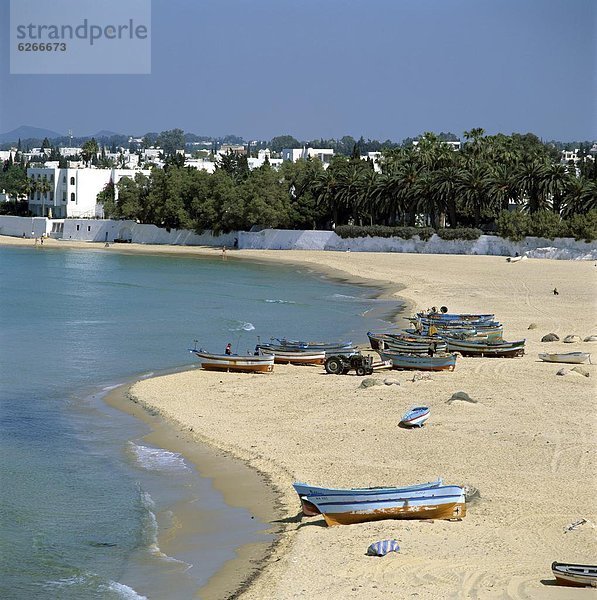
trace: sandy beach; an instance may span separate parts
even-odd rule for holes
[[[238,458],[267,477],[279,500],[280,539],[255,578],[239,596],[246,600],[269,598],[415,598],[560,599],[595,597],[595,590],[554,587],[550,567],[552,560],[595,564],[597,558],[595,365],[585,365],[589,378],[579,374],[555,375],[562,365],[538,361],[537,352],[597,351],[597,343],[540,343],[546,333],[585,337],[596,334],[596,268],[593,262],[527,260],[510,264],[502,257],[284,251],[229,251],[227,259],[290,262],[333,276],[382,288],[385,295],[407,300],[407,312],[446,304],[452,312],[493,312],[503,324],[505,339],[527,339],[525,357],[514,359],[459,358],[455,372],[435,373],[420,379],[405,370],[374,374],[381,384],[363,390],[357,376],[327,376],[320,367],[277,366],[271,375],[219,374],[194,370],[137,382],[128,393],[140,404],[164,416],[194,438]],[[326,528],[321,517],[300,518],[299,502],[290,484],[295,480],[334,486],[398,485],[432,480],[441,475],[446,483],[475,486],[481,492],[462,521],[390,521]],[[218,249],[155,247],[69,243],[46,240],[47,246],[96,248],[100,251],[144,252],[219,256]],[[407,430],[397,427],[401,414],[416,403],[431,406],[431,419],[423,429]],[[369,543],[381,539],[398,539],[401,551],[379,559],[364,555]],[[466,391],[476,403],[446,402],[456,391]],[[588,521],[573,531],[564,532],[567,525],[582,518]],[[3,238],[2,243],[31,245],[34,241]],[[383,385],[389,377],[400,385]]]

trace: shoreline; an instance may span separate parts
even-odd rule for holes
[[[139,379],[121,384],[104,396],[103,401],[108,405],[146,424],[151,430],[141,438],[153,446],[178,453],[191,464],[198,475],[211,481],[212,487],[221,493],[227,506],[245,508],[264,525],[261,534],[274,539],[247,543],[235,548],[235,557],[227,561],[210,577],[205,585],[198,589],[198,594],[207,600],[233,597],[240,591],[246,588],[256,576],[261,565],[267,560],[278,540],[279,532],[274,524],[281,516],[275,491],[265,475],[248,467],[245,462],[214,446],[197,440],[189,430],[182,425],[162,415],[130,394],[130,389]],[[179,535],[162,531],[158,533],[159,547],[168,555],[174,555],[181,541]],[[239,502],[234,493],[242,479],[243,501]],[[190,525],[183,520],[178,525],[183,532]],[[188,369],[177,369],[172,373],[178,373],[196,370],[192,367]],[[163,373],[154,377],[165,376]]]
[[[216,440],[199,437],[175,419],[156,410],[131,394],[132,386],[143,380],[162,377],[171,374],[197,371],[195,365],[142,378],[134,377],[109,392],[102,399],[106,404],[139,420],[152,428],[142,439],[160,448],[179,453],[192,464],[199,476],[212,480],[213,487],[221,493],[227,505],[246,509],[264,524],[264,533],[273,537],[271,541],[243,544],[235,549],[236,557],[228,561],[196,592],[203,598],[235,598],[243,594],[259,575],[260,568],[271,560],[273,555],[282,555],[290,541],[283,537],[284,515],[281,505],[284,492],[275,485],[267,472],[251,464],[250,460],[231,449],[225,448]],[[35,246],[33,240],[0,236],[0,245],[35,248],[40,251],[48,249],[67,249],[162,256],[179,256],[217,260],[221,258],[220,248],[113,244],[107,249],[103,243],[58,241],[48,238],[43,245]],[[239,251],[231,250],[225,260],[246,260],[256,264],[281,264],[305,269],[312,277],[322,277],[341,284],[355,285],[368,290],[367,298],[393,301],[403,304],[394,310],[384,311],[383,315],[395,322],[404,311],[406,301],[396,296],[401,286],[359,277],[353,277],[339,269],[305,265],[299,261],[280,260],[276,257],[234,256]],[[165,540],[161,531],[158,545],[168,554],[175,554],[170,547],[172,540]],[[243,501],[239,503],[233,492],[238,486],[238,478],[243,478]],[[357,343],[366,344],[369,340],[364,336]],[[288,502],[295,497],[291,493]]]
[[[456,372],[451,378],[435,377],[436,381],[411,384],[404,380],[404,373],[392,372],[400,377],[402,386],[411,385],[408,389],[414,401],[422,391],[425,398],[434,398],[434,394],[446,395],[446,384],[454,392],[458,385],[483,399],[478,406],[447,408],[443,404],[433,403],[436,423],[417,438],[412,438],[406,446],[398,444],[397,451],[415,452],[417,457],[414,467],[382,451],[377,459],[383,465],[359,461],[366,470],[357,481],[349,467],[355,450],[362,454],[367,447],[368,440],[342,441],[349,446],[333,454],[329,444],[314,457],[304,455],[310,460],[298,462],[285,454],[281,457],[274,451],[278,447],[268,439],[268,431],[252,431],[246,437],[268,447],[259,451],[251,450],[250,439],[240,439],[222,423],[215,412],[198,422],[192,412],[184,411],[181,403],[175,398],[167,398],[168,394],[179,387],[183,379],[185,384],[198,387],[204,392],[217,391],[216,381],[210,375],[197,377],[198,369],[174,375],[159,376],[152,380],[137,382],[135,393],[142,397],[144,405],[183,427],[196,426],[193,437],[229,452],[253,468],[270,474],[272,483],[280,492],[280,509],[285,511],[286,528],[263,561],[263,568],[249,584],[233,595],[249,599],[265,597],[290,598],[289,588],[299,589],[303,585],[304,597],[320,596],[325,598],[346,597],[379,598],[398,593],[397,597],[402,597],[394,585],[412,584],[409,573],[413,567],[424,571],[414,589],[425,598],[467,597],[497,598],[491,589],[494,585],[478,575],[468,580],[470,569],[466,563],[450,565],[450,558],[438,550],[438,545],[449,540],[454,553],[454,537],[458,547],[463,545],[458,535],[477,539],[481,534],[481,539],[490,541],[489,549],[505,544],[502,538],[507,532],[503,524],[512,520],[500,505],[492,506],[498,496],[501,502],[508,502],[496,486],[496,482],[482,471],[483,460],[476,469],[458,462],[447,460],[435,451],[435,446],[441,446],[444,451],[452,442],[472,463],[479,462],[478,458],[470,454],[471,449],[485,446],[491,454],[499,455],[500,451],[486,429],[493,428],[508,452],[513,452],[524,464],[524,453],[533,455],[525,464],[536,468],[538,458],[544,450],[537,447],[536,436],[549,445],[555,439],[555,454],[552,460],[552,473],[567,481],[561,469],[565,466],[580,462],[588,471],[587,487],[595,489],[595,476],[591,481],[591,458],[583,456],[586,449],[595,445],[586,434],[576,434],[578,443],[570,447],[566,432],[573,436],[569,422],[557,423],[565,428],[552,433],[546,423],[553,423],[554,410],[549,403],[556,405],[559,395],[578,396],[579,408],[584,407],[591,414],[591,394],[595,387],[592,381],[584,378],[553,378],[553,365],[538,365],[532,357],[537,349],[545,349],[544,345],[537,344],[538,333],[526,331],[531,316],[539,321],[542,334],[552,330],[561,333],[574,333],[576,328],[587,335],[595,331],[595,323],[585,324],[581,316],[595,312],[595,301],[591,298],[594,282],[588,291],[579,286],[578,279],[592,271],[591,265],[567,264],[568,270],[549,261],[527,261],[519,268],[505,265],[502,260],[494,257],[447,257],[440,255],[391,255],[383,257],[384,266],[376,263],[381,254],[357,257],[357,252],[347,256],[342,253],[298,251],[236,251],[239,258],[256,259],[260,261],[299,265],[318,272],[345,274],[339,279],[347,282],[366,281],[368,275],[379,275],[368,281],[382,282],[389,297],[396,300],[399,293],[408,302],[407,311],[412,311],[415,304],[424,309],[426,304],[437,304],[437,299],[448,297],[451,310],[492,310],[505,324],[506,338],[529,337],[527,356],[522,359],[462,359]],[[303,527],[317,523],[312,520],[299,520],[295,515],[299,506],[287,481],[298,478],[323,482],[334,478],[336,484],[354,485],[365,484],[381,485],[407,481],[415,476],[418,480],[431,479],[438,474],[440,463],[444,464],[441,474],[458,479],[458,483],[481,483],[482,500],[459,525],[463,533],[458,534],[456,528],[437,522],[434,526],[412,522],[384,522],[365,524],[354,529],[350,527],[322,530],[318,527]],[[573,484],[571,490],[579,493],[572,497],[564,493],[560,484],[556,493],[562,496],[562,504],[558,515],[548,509],[544,516],[538,515],[517,518],[518,523],[536,522],[535,526],[523,525],[523,532],[531,539],[539,538],[549,548],[563,545],[568,553],[568,559],[582,562],[582,548],[597,549],[589,528],[563,538],[556,534],[552,521],[557,520],[559,532],[561,523],[580,515],[597,520],[587,496],[587,490],[577,489]],[[380,540],[387,530],[398,530],[400,538],[405,540],[406,549],[397,562],[392,557],[384,560],[384,566],[372,566],[373,572],[358,558],[347,556],[348,569],[337,561],[346,548],[360,547],[374,535]],[[326,388],[330,380],[305,371],[296,371],[296,367],[277,368],[270,378],[280,374],[279,385],[274,385],[269,377],[264,383],[268,388],[285,390],[300,397],[316,397],[325,399],[325,404],[334,404],[334,397],[324,395],[329,392]],[[319,420],[312,410],[293,412],[292,403],[286,403],[280,408],[277,420],[269,424],[269,432],[282,430],[282,436],[291,435],[302,447],[309,439],[308,432],[298,431],[290,423],[279,420],[292,421],[292,416],[300,414],[307,422],[301,430],[313,425],[317,432],[330,432],[325,423],[332,413],[324,409],[324,418]],[[247,419],[247,411],[231,396],[249,394],[265,386],[254,384],[254,378],[241,375],[240,379],[228,373],[227,382],[235,393],[225,392],[226,405],[234,419]],[[515,586],[511,598],[567,598],[568,589],[539,586],[525,574]],[[538,424],[526,419],[517,409],[513,398],[495,396],[495,392],[509,387],[517,390],[524,400],[532,403],[535,411],[541,406],[541,411],[548,413],[547,419],[537,412]],[[541,288],[550,286],[553,276],[565,280],[565,285],[559,283],[558,288],[566,290],[568,298],[556,306],[550,296],[541,297]],[[351,376],[334,379],[333,396],[344,395],[348,399],[355,394],[356,381]],[[166,251],[142,248],[133,251],[154,254],[186,254],[216,257],[220,254],[217,249],[207,249],[177,252],[175,247]],[[374,416],[365,411],[343,428],[341,423],[336,423],[342,436],[354,436],[356,423],[368,424]],[[517,424],[496,412],[499,398],[525,427],[512,427]],[[335,572],[336,592],[329,592],[329,580],[321,572],[319,560],[328,561],[325,571]],[[368,406],[374,411],[377,404],[381,404],[386,415],[389,406],[386,400],[388,389],[374,387],[381,399]],[[375,430],[384,439],[391,439],[396,435],[391,427],[377,420]],[[455,579],[425,575],[428,569],[443,572],[442,564],[447,561],[446,567]],[[535,573],[539,567],[528,558],[520,563],[522,570]],[[533,378],[546,376],[549,368],[550,390],[545,385],[533,386]],[[330,464],[321,466],[321,457],[327,453],[329,457],[340,463],[337,470]],[[501,486],[508,487],[508,480],[501,477],[499,463],[492,467]],[[480,437],[480,441],[472,446],[468,440],[457,434],[460,428],[472,437]],[[544,492],[536,491],[541,505],[549,505],[549,499]],[[404,278],[404,287],[393,281],[391,271]],[[588,597],[589,590],[573,590],[578,598]],[[539,561],[545,568],[541,574],[548,574],[548,556]],[[354,573],[360,573],[362,582],[355,588]],[[400,559],[407,565],[395,572],[391,564],[400,565]],[[426,436],[435,436],[430,444],[418,441]],[[512,446],[512,429],[521,440]],[[258,409],[248,413],[254,416],[263,414],[263,408]],[[331,545],[327,550],[322,548],[322,537]],[[280,446],[288,449],[293,446],[279,439]],[[72,247],[89,248],[88,243],[83,244],[79,242]],[[305,390],[295,390],[298,378]],[[514,478],[522,485],[523,475],[518,473]],[[490,521],[497,508],[499,521]],[[579,349],[558,345],[561,351]],[[498,456],[502,462],[512,462],[507,456]],[[537,504],[532,495],[525,499],[532,504]],[[440,433],[448,439],[445,443],[435,433]],[[455,417],[457,425],[455,429],[449,425]],[[489,520],[489,532],[481,520]],[[509,535],[507,544],[514,544],[514,538]],[[533,479],[536,489],[542,489],[537,480]],[[414,549],[415,555],[409,557],[408,548]],[[496,545],[492,534],[502,541]],[[313,567],[305,569],[304,559]],[[469,554],[476,549],[467,545]],[[528,429],[537,432],[531,438]],[[559,415],[559,421],[566,421],[565,416]],[[436,472],[424,471],[431,466]],[[501,528],[499,532],[491,533],[492,529]],[[434,271],[432,277],[427,276],[429,270]],[[587,424],[595,430],[595,422]],[[436,272],[436,263],[443,266]],[[478,562],[483,562],[483,556],[478,556]],[[542,475],[549,478],[549,470]],[[335,436],[336,443],[342,438]],[[429,460],[425,460],[426,455],[432,456]],[[58,242],[57,247],[66,247]],[[525,450],[520,455],[519,447]],[[524,484],[518,491],[525,490]],[[592,376],[595,370],[590,366]],[[590,344],[582,344],[588,349]],[[540,536],[537,527],[543,532]]]

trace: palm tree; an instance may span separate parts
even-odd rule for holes
[[[456,200],[459,193],[459,184],[462,174],[462,169],[456,165],[452,165],[436,171],[435,176],[435,182],[438,196],[441,200],[442,206],[447,213],[449,222],[452,227],[457,226]]]
[[[575,177],[570,179],[563,201],[564,203],[563,216],[569,217],[576,213],[584,213],[597,209],[597,182],[581,177],[577,178]]]
[[[564,196],[570,184],[572,177],[565,165],[558,163],[551,163],[545,167],[544,176],[544,191],[551,197],[552,203],[552,209],[555,214],[560,215]]]
[[[487,174],[483,166],[476,163],[473,163],[461,171],[457,187],[457,191],[464,204],[474,215],[475,224],[478,228],[481,223],[482,213],[493,206],[488,195],[488,185]]]
[[[545,192],[546,184],[546,163],[540,159],[533,159],[520,163],[515,176],[515,178],[521,194],[525,201],[525,208],[532,214],[540,210],[549,208]]]
[[[47,179],[45,174],[42,179],[37,182],[38,186],[38,191],[40,192],[42,200],[42,212],[41,216],[46,216],[45,212],[45,202],[48,198],[48,192],[52,190],[52,187]]]
[[[513,175],[509,165],[502,163],[495,163],[490,170],[487,177],[488,192],[496,206],[499,206],[501,210],[508,210],[511,201],[518,202],[519,196],[519,190],[516,179]]]

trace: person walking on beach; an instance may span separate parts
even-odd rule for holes
[[[226,246],[223,246],[222,249],[222,259],[225,260],[226,260]]]
[[[232,354],[231,347],[231,343],[226,344],[225,353],[226,355],[230,355]]]
[[[555,295],[559,295],[559,293],[557,289],[558,288],[554,288],[553,293]]]

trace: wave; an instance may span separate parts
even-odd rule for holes
[[[118,582],[112,581],[107,582],[109,583],[99,586],[99,589],[113,592],[117,593],[122,600],[148,600],[147,596],[143,596],[138,593],[132,588],[124,584]]]
[[[188,469],[183,457],[180,453],[169,451],[161,448],[157,448],[139,445],[129,440],[129,449],[135,458],[138,465],[142,468],[149,471],[187,471]]]
[[[172,557],[162,552],[158,543],[158,533],[159,529],[156,515],[154,511],[155,507],[155,503],[149,493],[144,491],[139,488],[141,504],[144,511],[143,520],[143,542],[150,554],[163,560],[173,563],[177,563],[186,567],[186,569],[191,568],[192,565],[184,561]]]
[[[296,304],[296,301],[277,299],[265,299],[266,304],[267,303],[286,304]]]
[[[251,331],[255,330],[255,326],[252,323],[234,320],[229,322],[228,331]]]
[[[102,581],[99,575],[92,573],[84,573],[82,574],[43,583],[45,587],[59,588],[82,587],[81,593],[90,594],[91,588],[95,588],[96,592],[103,592],[102,596],[103,598],[106,592],[111,593],[108,597],[112,598],[115,593],[117,599],[128,600],[148,600],[148,598],[136,592],[133,588],[122,583],[110,580]]]

